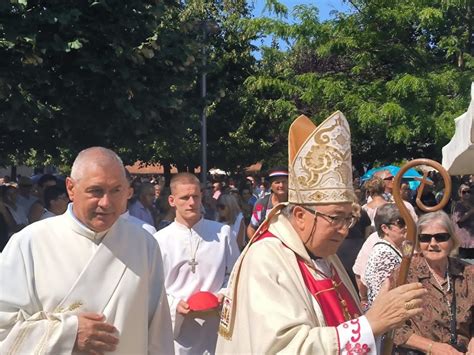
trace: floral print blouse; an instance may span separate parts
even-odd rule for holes
[[[382,239],[376,243],[373,248],[368,259],[365,272],[365,280],[368,291],[367,295],[368,305],[369,309],[378,294],[383,283],[393,272],[402,260],[400,251],[398,250],[386,240]]]
[[[429,291],[425,298],[425,311],[409,320],[400,328],[395,333],[394,343],[398,345],[404,344],[413,333],[432,340],[436,342],[449,343],[451,336],[450,322],[451,314],[451,309],[449,305],[452,300],[453,292],[454,287],[456,298],[456,310],[457,340],[458,344],[462,344],[467,348],[469,342],[474,333],[473,317],[474,307],[474,265],[470,265],[459,259],[453,258],[449,258],[449,263],[448,270],[451,280],[451,285],[450,289],[447,293],[448,286],[446,281],[443,285],[444,290],[441,289],[434,277],[431,273],[425,260],[422,255],[415,255],[411,262],[407,283],[416,282],[420,282]]]

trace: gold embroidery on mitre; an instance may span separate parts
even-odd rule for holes
[[[350,133],[348,124],[342,113],[336,112],[327,119],[309,135],[307,140],[302,144],[290,165],[289,192],[289,202],[296,203],[340,203],[353,201],[352,172],[350,140]]]

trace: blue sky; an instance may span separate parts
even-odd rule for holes
[[[286,6],[288,10],[288,15],[286,19],[290,23],[294,22],[292,18],[292,10],[294,6],[303,4],[316,6],[319,10],[319,19],[321,22],[331,18],[331,12],[336,10],[342,12],[350,12],[351,9],[347,2],[342,0],[315,0],[311,1],[307,0],[279,0],[279,2]],[[266,0],[256,0],[252,1],[250,0],[254,7],[253,14],[256,17],[266,17],[274,15],[264,11]],[[255,46],[270,45],[271,41],[271,37],[265,37],[267,38],[260,39],[254,42]],[[257,51],[253,53],[257,59],[261,59],[261,54]],[[286,44],[280,40],[280,48],[282,49],[286,48]]]
[[[309,5],[311,4],[316,6],[319,10],[320,16],[320,20],[323,21],[330,18],[330,12],[335,10],[344,12],[349,11],[350,8],[347,3],[341,0],[316,0],[311,1],[305,0],[279,0],[279,2],[283,4],[288,8],[289,12],[289,20],[291,16],[291,9],[296,5],[306,4]],[[253,12],[254,16],[268,16],[268,13],[262,13],[265,5],[265,0],[253,0],[254,8]]]

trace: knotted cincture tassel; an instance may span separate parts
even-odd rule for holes
[[[405,205],[402,198],[400,189],[403,175],[411,168],[416,166],[423,165],[430,166],[440,173],[444,182],[444,192],[442,200],[436,206],[427,206],[422,203],[421,198],[425,185],[433,185],[432,181],[427,178],[428,172],[425,171],[422,178],[414,178],[421,182],[416,198],[416,204],[423,212],[433,212],[443,209],[449,201],[452,185],[451,178],[446,170],[438,162],[428,159],[416,159],[407,163],[399,170],[394,179],[393,196],[395,203],[399,210],[401,215],[405,221],[407,228],[406,238],[402,246],[402,259],[395,287],[400,286],[406,283],[411,261],[417,242],[416,224],[411,216],[409,211]],[[387,355],[392,354],[394,331],[391,331],[384,336],[382,347],[382,354]]]

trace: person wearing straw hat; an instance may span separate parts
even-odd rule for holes
[[[385,286],[383,297],[379,297],[365,316],[361,315],[357,294],[341,263],[335,254],[356,219],[352,214],[353,191],[349,125],[341,112],[336,112],[317,127],[306,116],[301,116],[291,125],[289,133],[289,191],[288,202],[274,206],[236,263],[231,275],[227,294],[223,301],[217,348],[219,354],[255,353],[326,354],[353,353],[376,354],[376,337],[397,326],[411,317],[421,312],[422,296],[427,292],[417,283],[406,285],[388,291],[389,285]]]

